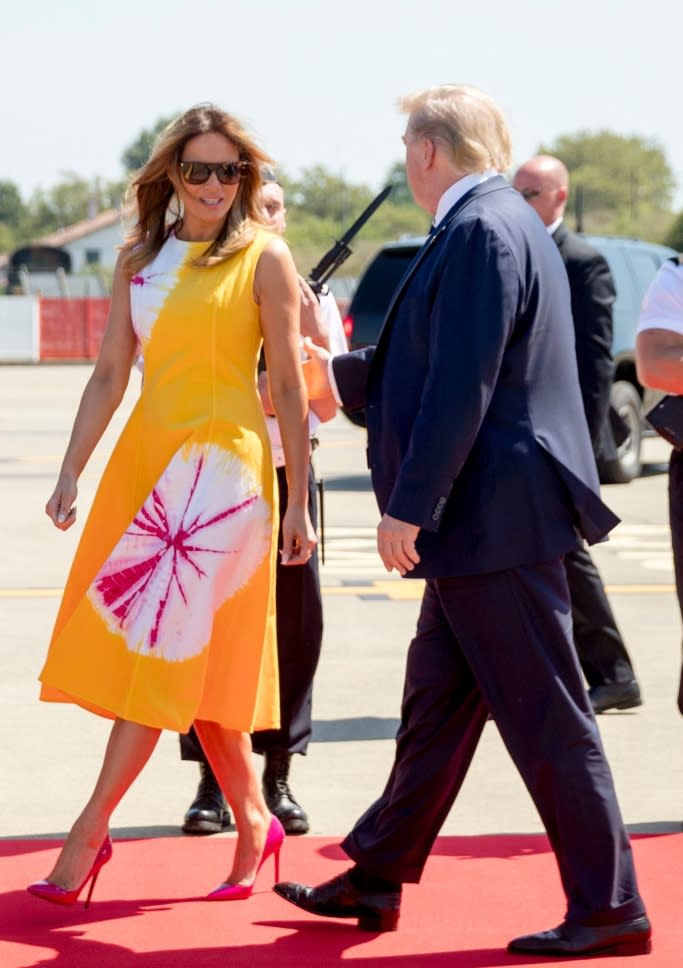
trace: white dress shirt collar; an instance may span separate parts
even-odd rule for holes
[[[552,236],[562,223],[563,217],[561,216],[553,222],[546,226],[548,233]]]
[[[496,170],[488,170],[484,172],[478,172],[469,174],[460,179],[448,188],[441,197],[438,203],[433,223],[434,227],[438,226],[448,212],[456,203],[461,198],[474,187],[499,174]]]

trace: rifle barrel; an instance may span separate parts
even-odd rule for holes
[[[339,241],[341,245],[346,245],[357,233],[360,229],[376,210],[384,201],[392,191],[392,185],[387,185],[376,197],[360,215]]]
[[[392,186],[388,185],[379,193],[338,241],[324,254],[319,262],[309,274],[308,281],[316,292],[319,292],[325,282],[350,255],[351,251],[348,244],[374,212],[378,208],[392,191]]]

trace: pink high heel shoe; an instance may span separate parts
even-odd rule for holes
[[[252,895],[257,875],[264,863],[270,855],[274,855],[275,871],[275,881],[279,882],[279,857],[281,848],[285,838],[285,832],[279,820],[272,815],[262,855],[253,881],[249,884],[232,884],[228,882],[223,882],[207,896],[208,900],[214,901],[247,899]]]
[[[90,885],[84,907],[88,908],[95,884],[101,869],[112,857],[113,849],[111,837],[107,834],[96,856],[92,866],[86,877],[79,887],[70,890],[55,884],[46,879],[30,884],[27,889],[30,894],[49,902],[66,906],[74,904],[86,885],[90,880]]]

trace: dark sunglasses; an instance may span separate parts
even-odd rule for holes
[[[246,161],[211,163],[196,161],[179,161],[179,168],[184,179],[188,184],[198,185],[206,183],[210,178],[212,173],[215,173],[220,183],[224,185],[233,185],[238,183],[243,176],[247,173],[249,166]]]
[[[538,197],[542,194],[542,190],[532,189],[520,189],[519,192],[525,200],[530,201]]]

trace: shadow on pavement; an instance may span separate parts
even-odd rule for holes
[[[369,740],[394,739],[399,726],[400,720],[396,718],[366,717],[346,718],[348,719],[327,720],[323,721],[319,720],[313,722],[312,742],[335,742]]]

